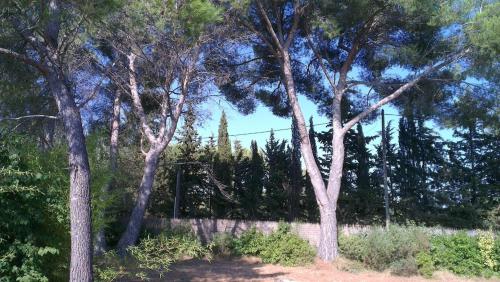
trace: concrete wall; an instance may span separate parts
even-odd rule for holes
[[[210,241],[215,233],[221,233],[226,232],[237,236],[254,226],[264,233],[268,234],[277,229],[279,222],[269,221],[256,221],[240,220],[218,219],[200,218],[202,219],[175,219],[148,217],[145,221],[145,228],[153,232],[160,232],[167,228],[178,226],[189,226],[202,242],[206,242]],[[311,245],[318,247],[320,233],[319,224],[309,223],[294,223],[291,224],[292,231],[304,239],[309,241]],[[339,227],[340,233],[347,236],[354,234],[363,233],[368,231],[374,227],[369,226],[351,225],[343,225]],[[437,234],[452,234],[458,230],[434,227],[432,228],[427,228],[430,233]],[[475,231],[469,231],[469,235],[475,235]]]

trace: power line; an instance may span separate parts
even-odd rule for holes
[[[234,134],[229,134],[229,137],[245,136],[250,135],[260,134],[274,132],[289,130],[293,129],[291,127],[287,127],[287,128],[274,129],[262,131],[249,132]],[[313,126],[318,126],[330,124],[330,122],[327,122],[323,123],[313,124]],[[214,137],[212,136],[204,136],[206,137],[201,137],[201,139],[206,139]],[[308,128],[309,128],[309,126],[305,126]]]
[[[251,135],[267,133],[270,133],[271,131],[276,132],[290,130],[293,128],[291,127],[286,127],[288,128],[283,128],[267,130],[261,131],[247,132],[235,134],[229,134],[229,137],[234,137]],[[332,122],[323,122],[325,123],[321,123],[313,124],[313,126],[317,126],[326,125],[330,124]],[[406,115],[385,113],[386,116],[396,116],[403,117]],[[199,138],[203,139],[207,139],[215,137],[213,136],[206,136],[202,137]],[[305,127],[309,128],[309,126],[307,126]]]

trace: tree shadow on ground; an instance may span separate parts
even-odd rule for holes
[[[157,281],[237,281],[274,281],[279,277],[281,277],[289,273],[279,271],[268,273],[262,273],[258,270],[265,265],[256,260],[235,258],[225,258],[210,262],[206,260],[192,259],[183,261],[176,263],[171,266],[171,271],[166,274],[161,280],[154,280]]]

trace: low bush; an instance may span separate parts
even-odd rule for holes
[[[342,255],[350,259],[362,262],[365,266],[379,271],[390,269],[393,274],[400,275],[412,275],[418,273],[426,277],[431,277],[433,272],[438,269],[447,270],[459,275],[470,276],[483,276],[487,277],[500,275],[500,240],[491,232],[480,232],[476,237],[470,236],[463,232],[452,235],[440,235],[430,236],[425,233],[423,229],[413,226],[407,227],[393,226],[387,231],[381,228],[376,229],[364,234],[339,237],[339,246]]]
[[[418,265],[416,259],[413,257],[408,257],[396,261],[392,263],[390,267],[391,273],[392,274],[400,276],[409,276],[418,274]]]
[[[429,237],[421,228],[413,226],[406,227],[400,226],[391,226],[388,231],[381,228],[374,229],[370,233],[353,235],[348,237],[340,236],[339,243],[341,254],[350,259],[361,261],[368,267],[380,271],[390,268],[396,273],[402,275],[410,275],[416,272],[416,262],[415,258],[418,253],[429,249]]]
[[[241,255],[245,255],[260,256],[261,252],[266,248],[266,237],[263,233],[259,231],[254,227],[242,233],[241,236],[234,241],[234,250],[236,254]]]
[[[435,271],[435,267],[433,259],[429,252],[419,252],[421,253],[417,254],[416,259],[419,274],[427,278],[431,278],[434,271]]]
[[[450,236],[434,236],[431,241],[431,245],[430,254],[436,267],[448,270],[456,274],[468,276],[486,276],[499,275],[500,273],[497,266],[498,260],[495,256],[495,245],[499,244],[497,239],[495,240],[491,232],[481,233],[476,237],[468,236],[464,231]]]
[[[312,246],[307,241],[292,233],[288,224],[280,223],[277,230],[271,234],[267,236],[254,228],[252,228],[243,233],[239,238],[234,239],[234,252],[239,255],[250,255],[260,257],[264,263],[280,264],[286,266],[293,266],[306,264],[312,262],[315,256],[315,252]]]
[[[100,256],[95,258],[94,271],[96,281],[103,282],[110,282],[115,281],[128,275],[128,273],[122,263],[122,260],[118,256],[115,251],[109,251]]]
[[[210,256],[210,248],[203,246],[196,236],[189,229],[181,228],[175,228],[155,236],[148,235],[144,238],[142,238],[139,244],[128,249],[130,254],[137,263],[139,268],[145,271],[148,270],[152,270],[156,272],[161,276],[167,271],[170,264],[185,257],[199,258],[200,257]]]
[[[304,265],[312,262],[315,256],[315,251],[308,242],[290,231],[290,225],[284,224],[280,224],[277,230],[265,239],[265,248],[261,251],[260,255],[264,263],[280,264],[286,266]]]
[[[223,233],[216,233],[213,238],[211,244],[211,249],[213,253],[213,254],[223,256],[229,256],[233,254],[235,247],[235,240],[234,236],[229,233],[225,232]]]

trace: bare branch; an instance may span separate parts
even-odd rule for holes
[[[322,57],[314,46],[312,42],[308,36],[307,38],[307,42],[309,46],[313,52],[319,63],[321,67],[323,72],[327,79],[332,89],[332,91],[335,91],[335,82],[333,78],[330,75],[323,62],[323,58]]]
[[[39,118],[54,119],[59,119],[59,117],[58,116],[44,115],[39,114],[37,115],[29,115],[17,117],[6,117],[4,118],[0,117],[0,121],[17,121],[25,119]]]
[[[292,26],[288,34],[286,42],[284,44],[284,49],[288,49],[290,46],[292,42],[298,27],[299,20],[302,13],[301,9],[299,9],[299,4],[297,0],[295,1],[294,2],[294,13]]]
[[[0,53],[2,53],[12,57],[23,62],[23,63],[28,64],[35,67],[36,68],[44,75],[48,74],[48,69],[42,64],[24,55],[18,53],[14,51],[0,47]]]
[[[258,5],[261,16],[265,23],[268,31],[270,33],[273,40],[276,45],[277,49],[278,47],[281,52],[283,49],[283,47],[280,42],[268,17],[266,12],[263,7],[261,1],[257,1],[257,5]]]
[[[148,139],[151,145],[156,142],[156,138],[153,133],[153,132],[147,123],[146,115],[142,106],[138,91],[138,87],[136,79],[135,70],[135,63],[136,55],[132,52],[128,55],[129,65],[129,83],[130,93],[132,97],[134,107],[137,114],[140,120],[142,129],[144,133]]]
[[[407,90],[417,84],[420,80],[438,70],[445,66],[446,66],[459,59],[464,55],[470,51],[467,48],[466,50],[457,54],[451,56],[439,63],[429,67],[419,75],[412,80],[403,85],[396,90],[391,94],[380,100],[372,105],[345,124],[342,129],[342,133],[344,134],[350,129],[358,122],[382,106],[393,100],[397,98],[401,95]]]

